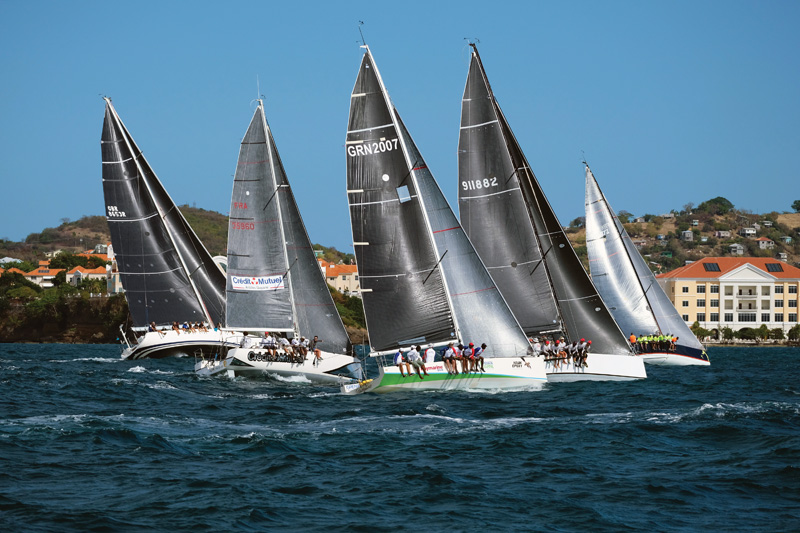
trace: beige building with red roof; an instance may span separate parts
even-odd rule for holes
[[[76,266],[67,272],[66,277],[66,281],[74,286],[76,286],[82,281],[86,279],[101,279],[105,281],[107,278],[107,270],[105,266],[92,269],[80,266]]]
[[[354,296],[361,297],[360,284],[358,280],[358,272],[357,265],[332,264],[322,259],[317,259],[323,274],[328,284],[334,287],[337,291]]]
[[[44,288],[49,288],[53,287],[53,278],[60,272],[65,269],[51,269],[49,266],[49,260],[40,260],[38,268],[30,272],[24,274],[28,280],[39,285]]]
[[[782,328],[785,334],[798,323],[798,293],[800,289],[800,269],[772,258],[748,257],[709,257],[657,276],[658,281],[686,323],[690,325],[696,321],[704,328],[718,331],[726,326],[736,331],[746,327],[757,328],[764,323],[769,329]]]

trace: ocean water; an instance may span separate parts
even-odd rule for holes
[[[647,368],[650,378],[639,382],[550,384],[542,391],[425,393],[341,396],[335,388],[262,379],[196,378],[191,358],[123,362],[115,345],[0,345],[0,528],[4,531],[139,531],[143,530],[260,531],[798,531],[800,523],[800,348],[711,348],[711,368]]]

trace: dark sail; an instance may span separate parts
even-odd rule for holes
[[[282,217],[285,246],[299,334],[311,338],[316,335],[323,341],[321,348],[331,353],[350,353],[350,341],[332,297],[326,281],[322,274],[284,169],[269,126],[268,134],[275,163],[275,173]]]
[[[384,351],[417,342],[434,343],[455,340],[454,324],[436,252],[429,236],[421,203],[405,157],[388,98],[385,93],[368,49],[363,58],[352,94],[346,142],[347,186],[354,246],[371,346],[374,351]]]
[[[535,335],[545,331],[556,331],[562,328],[558,312],[538,241],[529,226],[527,210],[515,164],[505,146],[505,138],[498,119],[490,87],[479,64],[479,57],[473,53],[462,105],[458,155],[459,165],[459,209],[461,222],[526,334]]]
[[[469,220],[470,224],[466,227],[473,243],[483,258],[492,253],[491,236],[484,231],[471,232],[476,228],[477,221],[482,219],[486,225],[496,225],[510,233],[524,232],[526,237],[517,239],[528,244],[535,239],[544,261],[537,267],[547,272],[547,284],[534,274],[525,282],[524,278],[504,276],[496,280],[503,295],[509,295],[536,290],[538,294],[549,289],[553,294],[560,317],[563,336],[569,341],[584,337],[593,340],[594,351],[609,354],[631,354],[628,344],[582,266],[515,138],[490,88],[475,45],[465,91],[465,100],[474,94],[486,94],[491,101],[493,112],[485,111],[487,122],[497,119],[501,135],[487,135],[481,141],[487,144],[484,148],[490,155],[485,156],[485,162],[503,161],[499,154],[507,153],[516,172],[511,175],[502,175],[503,169],[483,166],[483,172],[502,179],[517,182],[526,206],[527,216],[516,219],[516,226],[489,217],[499,215],[497,209],[474,213],[477,203],[465,200],[460,202],[462,220]],[[529,316],[528,306],[550,306],[550,298],[530,301],[512,300],[508,302],[516,315]],[[470,167],[459,167],[459,183],[485,179],[487,175],[473,175]],[[473,88],[473,84],[485,84],[485,89]],[[536,289],[526,288],[527,283],[536,284]],[[480,124],[471,120],[466,125]],[[480,74],[472,73],[477,68]]]
[[[170,324],[174,321],[204,321],[214,325],[224,318],[224,276],[211,257],[185,220],[138,148],[110,102],[107,98],[101,142],[103,169],[103,184],[107,218],[113,247],[134,326],[143,327],[152,322],[159,325]]]
[[[241,330],[276,331],[290,332],[296,329],[290,286],[289,268],[285,248],[280,209],[281,196],[277,194],[279,180],[276,175],[280,171],[267,137],[267,126],[262,106],[258,105],[241,145],[233,186],[228,236],[227,299],[227,327]]]

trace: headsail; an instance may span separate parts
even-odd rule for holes
[[[633,244],[629,236],[608,203],[588,165],[586,165],[586,242],[592,279],[623,332],[638,335],[660,333],[678,336],[680,345],[702,350],[702,345],[686,325],[659,285],[652,272]]]
[[[526,159],[491,90],[476,47],[472,44],[473,50],[470,71],[465,88],[459,149],[459,204],[461,218],[476,249],[492,270],[502,272],[495,280],[503,295],[507,295],[512,310],[525,325],[527,334],[531,335],[556,330],[572,341],[580,337],[592,338],[595,351],[608,354],[630,354],[630,347],[593,285],[578,258]],[[488,179],[490,187],[479,190],[469,185]],[[515,275],[508,267],[519,269],[522,262],[528,276]],[[508,200],[518,193],[521,197],[525,207],[523,215],[518,201]],[[502,238],[506,247],[499,254],[497,241]],[[514,212],[506,211],[505,205],[514,205]],[[529,308],[542,306],[543,312]],[[492,225],[496,234],[485,229]],[[526,298],[515,298],[519,294]]]
[[[349,351],[349,340],[325,281],[321,274],[263,109],[260,101],[242,142],[233,187],[228,244],[227,295],[227,327],[243,330],[289,332],[306,336],[318,335],[325,343],[326,350],[342,354]]]
[[[352,95],[347,140],[347,180],[353,235],[371,344],[374,350],[381,351],[414,342],[436,343],[451,340],[486,342],[492,357],[524,355],[530,345],[458,222],[388,96],[367,46]]]
[[[103,184],[107,218],[121,278],[134,326],[143,327],[152,322],[160,325],[186,321],[204,321],[213,325],[223,320],[225,307],[224,292],[224,276],[182,215],[151,168],[116,112],[110,100],[106,98],[105,116],[101,140],[103,167]]]

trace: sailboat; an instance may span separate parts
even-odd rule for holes
[[[665,365],[709,365],[710,361],[703,346],[679,315],[642,257],[636,249],[628,234],[610,206],[587,163],[585,170],[586,178],[585,206],[586,210],[586,242],[592,279],[622,330],[638,337],[644,335],[666,335],[679,338],[675,343],[648,343],[640,348],[641,356],[646,363]]]
[[[131,343],[122,325],[123,359],[158,358],[174,355],[189,355],[199,351],[207,354],[216,353],[225,342],[222,332],[215,328],[224,315],[224,275],[182,215],[143,155],[117,113],[109,98],[105,98],[106,106],[101,141],[103,186],[109,230],[132,321],[135,340]],[[171,328],[176,323],[204,323],[203,328],[196,330]]]
[[[365,50],[352,94],[346,140],[347,190],[356,259],[372,356],[379,357],[379,376],[366,387],[356,383],[343,386],[343,392],[410,390],[540,388],[546,381],[543,359],[530,356],[531,346],[469,241],[391,101],[369,48],[365,43]],[[426,374],[404,376],[398,367],[387,365],[385,357],[416,345],[435,349],[458,343],[466,345],[471,342],[477,346],[486,343],[484,371],[450,373],[441,361],[424,364]]]
[[[350,341],[318,264],[264,113],[263,103],[260,99],[241,145],[233,186],[229,224],[226,281],[226,310],[225,329],[242,332],[237,347],[229,349],[225,358],[197,362],[195,369],[199,375],[211,375],[223,372],[230,376],[254,376],[266,373],[284,378],[303,378],[313,382],[336,383],[361,377],[361,363],[351,355]],[[301,335],[309,339],[317,336],[322,342],[319,346],[321,359],[311,351],[304,357],[289,357],[283,350],[269,351],[264,342],[268,336],[300,339]]]
[[[547,337],[568,343],[592,340],[591,351],[586,362],[556,357],[547,357],[547,377],[551,381],[606,380],[638,379],[647,377],[642,360],[636,356],[591,282],[528,163],[493,93],[475,45],[471,44],[471,61],[463,98],[458,152],[459,202],[461,223],[526,334],[542,344]]]

